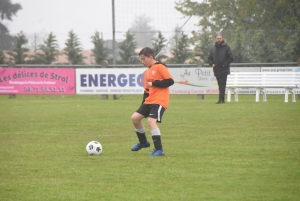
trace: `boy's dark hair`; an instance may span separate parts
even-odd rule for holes
[[[148,47],[143,48],[140,52],[139,55],[139,56],[143,55],[148,57],[152,56],[154,60],[155,58],[154,53],[152,49]]]

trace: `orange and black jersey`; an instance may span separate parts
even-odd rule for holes
[[[169,87],[174,84],[174,81],[167,67],[163,64],[159,62],[157,62],[144,72],[145,82],[144,104],[157,104],[162,105],[165,109],[168,107],[169,101]],[[148,86],[148,82],[152,82],[152,86],[150,87]]]

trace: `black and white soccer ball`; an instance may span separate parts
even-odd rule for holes
[[[98,141],[90,141],[86,146],[86,150],[89,155],[100,155],[102,152],[103,151],[102,146]]]

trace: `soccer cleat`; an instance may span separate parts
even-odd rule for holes
[[[143,148],[146,148],[150,146],[150,144],[148,141],[144,144],[140,143],[138,143],[130,148],[132,149],[130,150],[134,151],[138,151]]]
[[[165,155],[164,150],[158,150],[154,149],[154,151],[149,155],[152,156],[164,156]]]

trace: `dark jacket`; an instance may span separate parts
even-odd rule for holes
[[[213,67],[214,74],[216,77],[230,74],[230,64],[233,60],[233,56],[232,52],[230,48],[227,44],[225,40],[223,40],[221,44],[219,44],[215,43],[215,46],[211,49],[208,58],[209,64],[211,67],[214,63],[215,65],[214,69]]]

